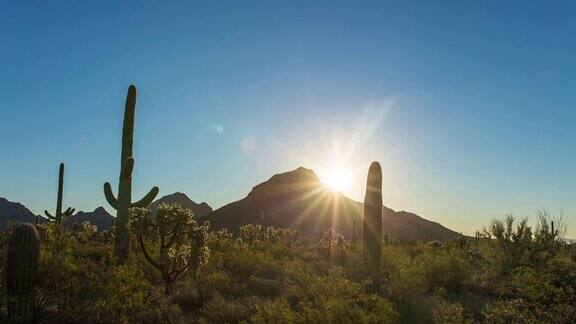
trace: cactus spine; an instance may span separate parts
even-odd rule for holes
[[[29,224],[20,224],[14,231],[9,241],[6,265],[6,283],[9,300],[8,301],[8,310],[10,322],[16,322],[27,323],[32,321],[34,313],[35,297],[36,290],[35,289],[38,267],[40,240],[38,233],[33,225]]]
[[[372,162],[368,174],[366,191],[364,203],[363,220],[363,254],[365,270],[372,279],[374,283],[378,283],[381,265],[381,249],[382,227],[382,174],[379,162]]]
[[[112,191],[110,183],[106,182],[104,185],[104,193],[108,202],[113,208],[117,210],[117,215],[115,223],[115,229],[116,233],[115,240],[115,255],[121,264],[128,259],[130,240],[130,235],[128,226],[129,214],[129,209],[133,207],[147,207],[154,199],[159,191],[159,187],[153,187],[148,194],[143,197],[140,201],[133,203],[131,194],[132,184],[132,173],[134,165],[134,160],[132,156],[133,146],[133,139],[136,97],[136,87],[130,84],[126,100],[123,126],[121,160],[121,168],[118,187],[118,197],[116,198]]]
[[[46,209],[44,212],[48,219],[57,223],[57,224],[61,224],[65,218],[69,217],[74,213],[75,209],[70,207],[68,207],[63,213],[62,210],[63,191],[64,183],[64,163],[60,163],[59,170],[58,190],[57,203],[56,211],[53,217]]]

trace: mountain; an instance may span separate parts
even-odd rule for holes
[[[75,222],[80,223],[88,221],[92,224],[97,226],[101,230],[105,229],[109,229],[113,224],[115,218],[111,215],[102,207],[97,207],[94,211],[90,212],[79,211],[75,214],[65,220],[64,225],[69,228],[71,228]]]
[[[333,226],[342,234],[349,236],[355,231],[356,235],[361,235],[362,223],[362,203],[353,200],[338,192],[334,192],[323,184],[312,170],[300,167],[296,170],[272,176],[269,180],[254,187],[248,195],[242,199],[224,206],[199,219],[210,221],[213,230],[227,228],[234,232],[242,225],[258,223],[267,226],[297,228],[304,234],[313,236],[322,234],[328,227]],[[415,214],[403,211],[397,212],[383,205],[383,235],[387,235],[390,240],[394,241],[425,240],[450,240],[461,235],[437,223],[429,221]]]
[[[3,230],[5,228],[8,221],[12,221],[20,223],[23,222],[34,223],[36,220],[37,215],[36,215],[20,203],[8,201],[7,199],[0,197],[0,230]]]
[[[8,201],[7,199],[0,197],[0,231],[5,228],[8,221],[11,221],[19,223],[26,222],[31,223],[35,223],[37,215],[36,215],[20,203]],[[68,218],[65,222],[65,226],[71,228],[75,222],[80,223],[84,221],[89,221],[100,229],[107,229],[111,227],[114,219],[103,207],[99,207],[91,212],[86,212],[80,211]],[[38,218],[40,223],[45,223],[48,221],[45,217],[41,216]]]
[[[161,203],[174,204],[178,205],[184,208],[190,209],[194,213],[195,217],[199,218],[204,216],[208,214],[214,210],[210,207],[207,203],[203,202],[199,204],[193,201],[185,194],[180,192],[176,192],[162,197],[158,199],[149,205],[149,209],[154,211],[158,208]]]

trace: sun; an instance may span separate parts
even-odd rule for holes
[[[320,178],[322,182],[332,190],[342,192],[348,189],[351,182],[351,178],[349,170],[342,165],[338,164],[335,164],[330,166],[320,174]]]

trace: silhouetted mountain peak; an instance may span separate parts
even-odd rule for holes
[[[190,199],[187,195],[181,192],[174,192],[176,193],[169,194],[162,197],[153,202],[148,208],[153,211],[154,211],[158,208],[160,204],[164,203],[171,204],[175,204],[185,208],[189,209],[193,212],[196,217],[201,217],[213,211],[212,209],[207,203],[203,202],[199,204]]]
[[[0,198],[0,229],[3,229],[8,221],[19,222],[26,222],[33,223],[36,219],[36,215],[28,209],[23,205],[18,202],[13,202],[1,197]]]
[[[102,206],[96,208],[91,212],[79,211],[65,220],[64,225],[67,227],[72,228],[75,223],[81,223],[87,221],[96,226],[100,229],[107,229],[111,227],[115,218],[107,212]]]
[[[204,219],[209,220],[213,229],[219,229],[225,227],[235,232],[239,226],[257,222],[266,226],[297,228],[303,233],[313,235],[319,235],[332,225],[340,232],[350,236],[354,230],[358,236],[361,230],[362,214],[362,203],[354,201],[341,193],[330,190],[323,184],[312,170],[301,167],[291,171],[274,175],[268,180],[253,187],[252,191],[243,199],[229,204],[207,215]],[[383,233],[394,240],[449,240],[459,235],[437,223],[426,220],[412,213],[404,212],[397,212],[383,205]]]
[[[321,183],[318,177],[313,170],[302,167],[295,169],[295,170],[274,175],[268,180],[254,187],[247,197],[255,198],[264,195],[268,197],[278,195],[288,195],[305,191],[309,191],[316,188],[321,185]]]
[[[95,209],[94,209],[93,213],[107,213],[107,211],[101,206],[99,207],[98,207]]]
[[[0,197],[0,205],[3,206],[9,206],[12,208],[22,208],[27,210],[27,208],[25,206],[18,202],[14,202],[10,201],[5,198]]]
[[[181,192],[177,192],[170,194],[163,197],[171,197],[173,199],[185,199],[190,200],[190,198],[185,194]]]

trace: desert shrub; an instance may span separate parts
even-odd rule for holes
[[[200,321],[202,323],[237,323],[241,321],[247,321],[250,317],[250,311],[247,305],[246,301],[235,300],[231,301],[226,299],[220,294],[217,294],[202,306]]]
[[[514,300],[496,301],[488,304],[482,312],[485,318],[486,322],[491,323],[537,323],[539,322],[535,316],[528,310],[526,302],[521,299],[512,299]]]
[[[467,250],[455,246],[442,248],[423,244],[415,246],[387,246],[383,248],[383,273],[385,279],[380,289],[381,293],[395,303],[402,319],[406,322],[463,322],[470,317],[462,305],[446,301],[446,292],[457,292],[470,286],[473,280],[474,268]]]
[[[272,300],[265,299],[252,296],[239,299],[229,300],[220,295],[217,295],[202,307],[200,321],[202,323],[239,323],[243,322],[260,323],[295,323],[297,316],[283,298]]]
[[[460,291],[466,285],[471,283],[472,273],[472,264],[464,252],[458,249],[427,249],[425,252],[415,257],[412,262],[414,271],[413,276],[422,278],[428,290],[432,291],[438,287],[442,287],[449,291]]]
[[[424,303],[429,313],[425,315],[434,323],[473,323],[472,319],[469,313],[460,303],[450,302],[446,299],[447,291],[443,288],[437,288],[430,297],[426,298]]]
[[[239,246],[230,253],[226,253],[223,258],[222,261],[223,268],[227,271],[234,274],[244,280],[253,275],[261,276],[262,277],[272,279],[279,275],[281,271],[281,266],[279,262],[275,260],[273,256],[269,253],[263,253],[255,249],[243,245]]]
[[[321,302],[318,306],[311,303],[303,302],[298,305],[297,312],[300,323],[397,323],[399,319],[398,313],[396,312],[392,303],[382,298],[372,295],[364,295],[359,299],[353,300],[335,297]]]
[[[517,224],[515,219],[512,215],[508,215],[503,219],[493,219],[488,228],[483,229],[484,237],[491,239],[485,246],[486,250],[485,254],[489,265],[487,269],[487,280],[500,280],[514,269],[528,260],[532,239],[532,232],[527,222],[527,218],[522,218]]]
[[[229,294],[231,289],[232,283],[232,279],[228,273],[223,271],[214,271],[205,274],[199,282],[199,294],[202,300],[206,300],[212,297],[216,294],[221,294],[225,295]]]
[[[253,314],[250,319],[250,322],[257,323],[294,323],[298,315],[294,313],[287,301],[281,298],[273,300],[264,300],[254,305],[254,310]]]
[[[496,291],[501,303],[497,303],[492,306],[492,311],[505,312],[512,314],[520,313],[523,317],[528,318],[532,317],[553,322],[566,322],[576,317],[576,306],[575,308],[576,296],[573,278],[567,280],[563,279],[565,273],[556,268],[554,272],[549,270],[543,271],[525,267],[521,267],[514,270],[507,280],[500,283],[497,287]],[[521,307],[521,310],[515,310],[516,306]]]
[[[264,297],[271,298],[279,297],[281,293],[281,283],[276,279],[271,279],[263,278],[255,276],[251,276],[244,282],[235,284],[232,288],[232,294],[236,296],[251,295]]]
[[[484,246],[488,265],[486,273],[488,280],[497,281],[508,275],[519,266],[534,267],[545,265],[547,261],[555,257],[564,245],[563,238],[566,229],[561,215],[555,218],[546,210],[539,210],[537,214],[537,223],[534,229],[528,226],[528,218],[522,218],[518,223],[513,216],[509,215],[501,219],[493,219],[488,228],[483,228],[483,237],[491,239]]]

